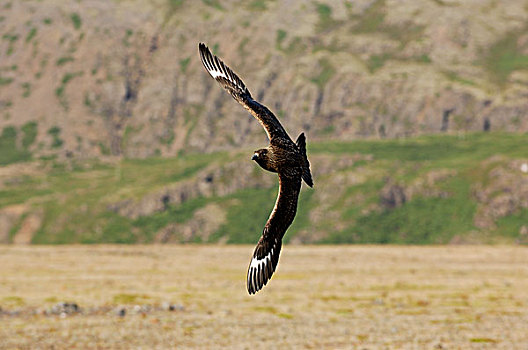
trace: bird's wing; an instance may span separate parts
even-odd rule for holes
[[[275,137],[289,137],[280,123],[273,113],[266,107],[253,99],[249,91],[241,79],[226,65],[215,55],[213,55],[205,44],[199,43],[199,50],[202,63],[210,75],[226,90],[231,94],[233,98],[248,110],[261,124],[264,128],[270,140]]]
[[[263,233],[254,251],[253,256],[248,269],[247,278],[247,287],[249,294],[254,294],[264,287],[271,277],[277,266],[282,244],[282,239],[286,231],[293,221],[296,213],[298,197],[301,185],[301,169],[296,169],[287,174],[283,173],[279,173],[279,193],[273,210],[263,230]]]

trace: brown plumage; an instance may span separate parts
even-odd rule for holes
[[[212,77],[238,102],[256,118],[264,128],[270,140],[268,147],[255,151],[252,158],[265,170],[278,173],[279,183],[279,193],[275,205],[265,226],[261,237],[255,249],[248,269],[247,280],[247,288],[250,295],[258,292],[269,281],[277,266],[282,244],[282,238],[293,221],[296,213],[298,198],[301,186],[301,178],[308,186],[313,187],[313,183],[310,171],[310,165],[306,155],[306,139],[302,132],[294,143],[275,116],[269,109],[253,99],[249,91],[241,79],[202,43],[199,43],[199,51],[203,65]]]

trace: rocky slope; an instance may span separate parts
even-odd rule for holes
[[[309,140],[348,140],[360,137],[397,137],[429,133],[487,130],[528,131],[528,4],[526,0],[498,1],[464,0],[393,1],[385,0],[335,1],[253,1],[183,0],[77,1],[47,0],[42,1],[3,1],[0,5],[0,124],[1,164],[37,157],[92,157],[111,155],[130,157],[171,156],[195,151],[210,152],[264,144],[265,138],[259,125],[207,76],[198,60],[197,42],[204,41],[243,77],[253,94],[277,113],[293,137],[306,130]]]

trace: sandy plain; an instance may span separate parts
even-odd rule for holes
[[[290,349],[306,348],[321,349],[528,349],[528,249],[520,246],[285,246],[277,272],[269,284],[255,296],[248,296],[245,287],[245,274],[253,246],[151,245],[140,246],[0,246],[0,349],[171,349],[175,348]],[[61,302],[76,303],[80,310],[63,309]]]

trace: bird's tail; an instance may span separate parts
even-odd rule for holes
[[[304,133],[301,133],[298,137],[296,141],[296,143],[303,157],[304,162],[303,163],[303,169],[302,178],[308,186],[313,187],[313,182],[310,170],[310,164],[307,157],[306,152],[306,139]]]

